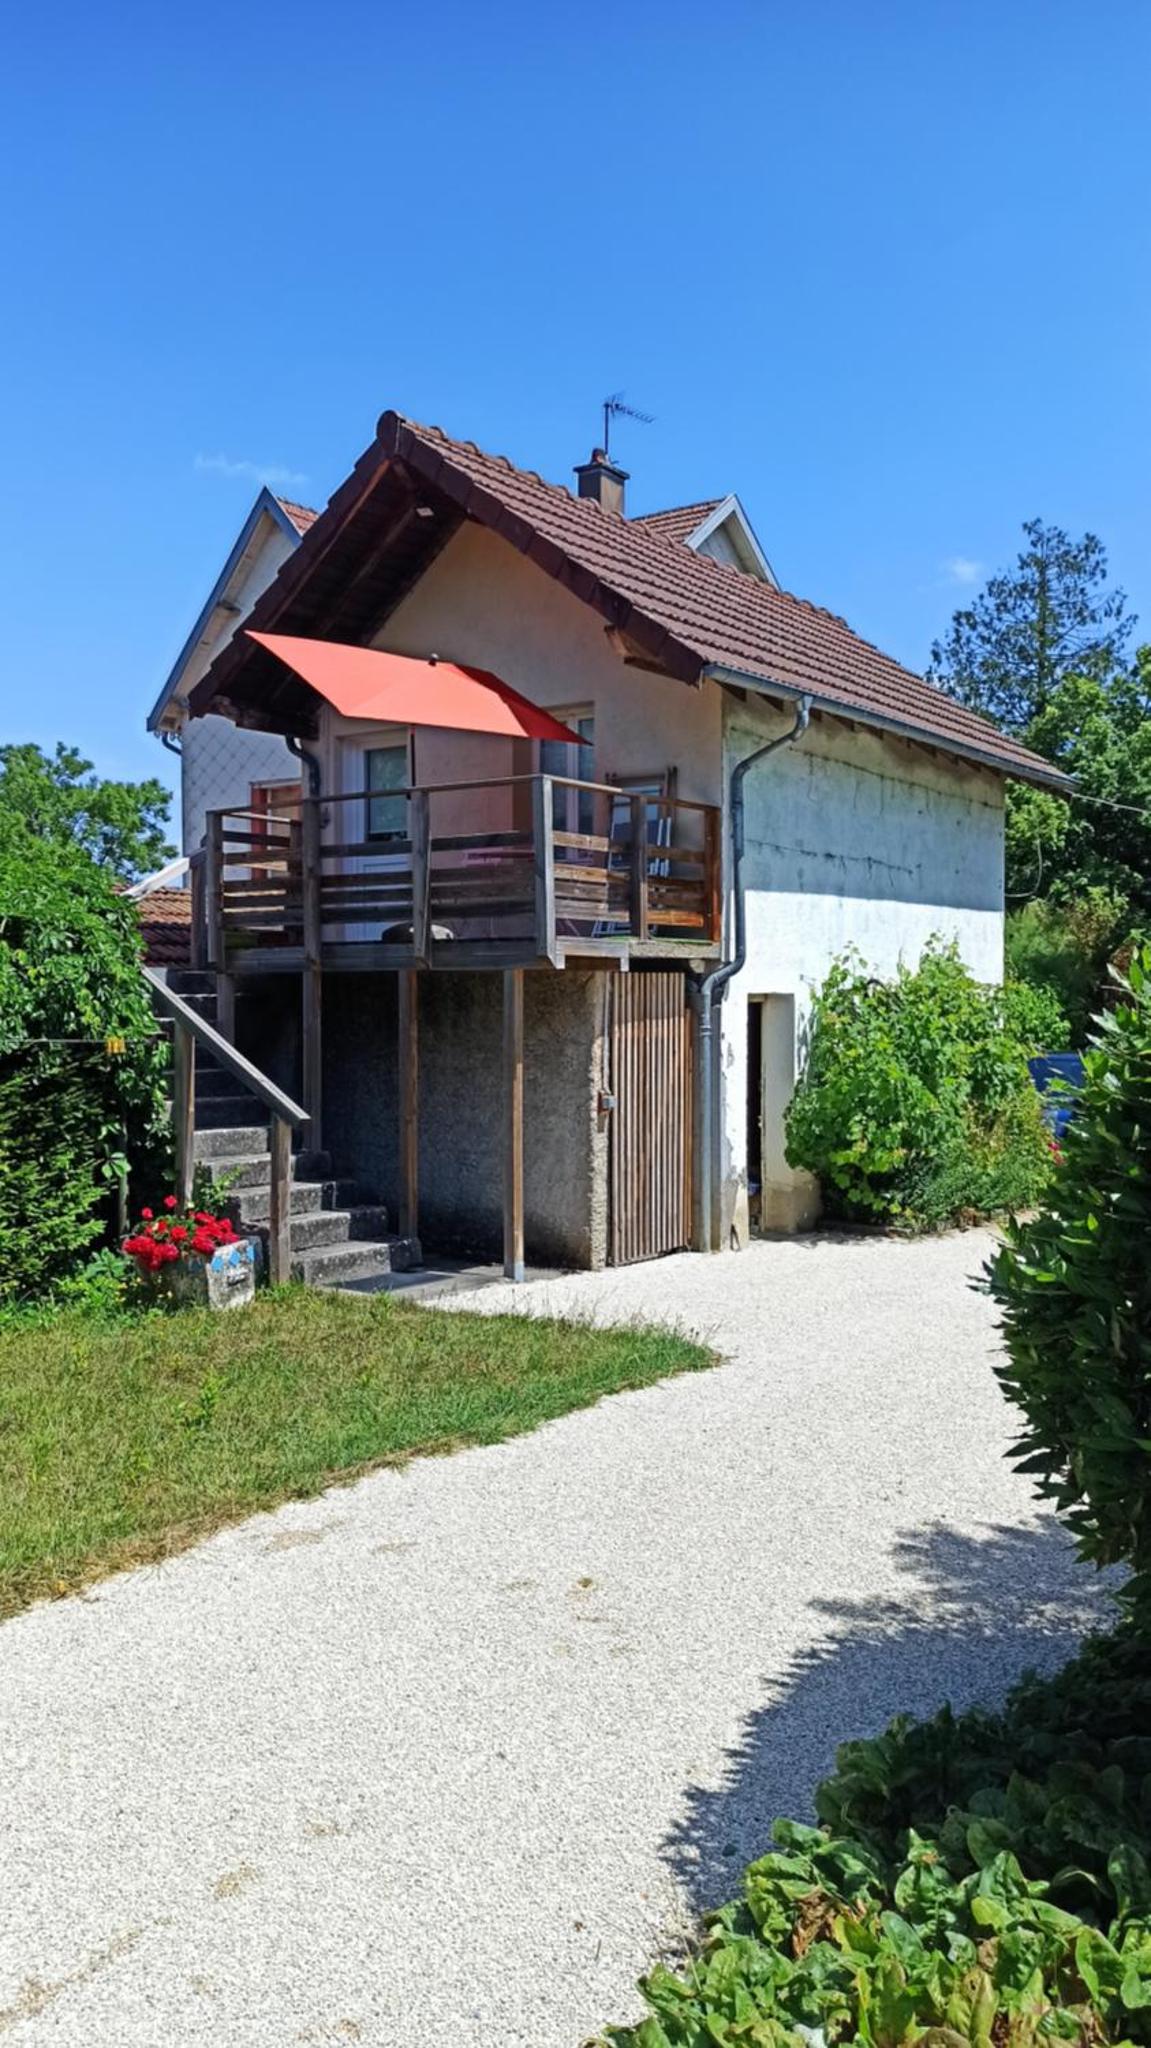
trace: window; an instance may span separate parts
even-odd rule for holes
[[[370,841],[381,842],[405,837],[407,833],[407,791],[409,772],[407,743],[365,750],[366,785],[369,793],[366,805],[365,838]]]
[[[540,773],[584,781],[595,780],[594,715],[590,712],[561,712],[554,714],[579,735],[579,744],[544,739],[540,744]],[[553,791],[553,822],[556,830],[590,833],[595,829],[593,796],[590,792],[576,791],[560,786]]]

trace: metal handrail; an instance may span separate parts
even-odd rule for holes
[[[154,970],[145,965],[142,971],[161,1007],[199,1043],[215,1057],[223,1067],[264,1103],[273,1114],[281,1118],[293,1128],[299,1128],[310,1121],[309,1112],[291,1098],[240,1053],[233,1045],[171,989]]]

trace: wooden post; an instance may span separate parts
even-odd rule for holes
[[[415,969],[402,969],[398,978],[399,1149],[401,1186],[400,1207],[400,1231],[402,1236],[419,1238],[419,975]]]
[[[206,943],[207,965],[216,972],[217,1029],[232,1043],[235,1035],[233,981],[227,970],[227,943],[224,919],[224,814],[218,810],[207,813],[204,858],[205,865]]]
[[[172,1106],[176,1167],[176,1193],[181,1207],[185,1207],[191,1202],[194,1173],[195,1103],[195,1042],[190,1033],[179,1023],[173,1025],[173,1057]]]
[[[207,954],[206,906],[205,893],[205,851],[202,843],[200,848],[190,856],[189,864],[190,908],[191,931],[190,944],[190,966],[197,970],[205,968]]]
[[[639,942],[649,939],[647,812],[647,797],[642,794],[632,794],[630,798],[630,935]]]
[[[430,910],[430,805],[427,789],[412,788],[408,800],[409,835],[411,846],[412,893],[412,943],[414,959],[419,966],[429,965],[431,937]]]
[[[722,867],[720,830],[722,813],[718,807],[711,807],[704,813],[705,853],[705,895],[708,923],[707,938],[714,945],[722,942],[723,926]]]
[[[223,816],[218,810],[207,813],[204,856],[205,860],[206,953],[208,966],[219,971],[225,966],[225,934],[223,920]]]
[[[553,781],[549,775],[541,775],[532,783],[536,945],[538,953],[554,964],[556,960],[555,898],[555,849],[553,835]]]
[[[291,1186],[292,1176],[291,1127],[286,1119],[273,1114],[269,1134],[270,1154],[269,1278],[274,1285],[286,1284],[291,1275]]]
[[[519,968],[503,971],[504,1147],[503,1203],[504,1275],[517,1283],[524,1280],[524,1190],[523,1135],[524,1113],[524,970]]]
[[[301,819],[303,958],[301,985],[302,1007],[302,1093],[311,1121],[309,1147],[322,1150],[322,916],[320,886],[321,860],[320,814],[318,800],[309,797],[303,801]]]

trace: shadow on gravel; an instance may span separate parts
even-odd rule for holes
[[[718,1789],[689,1788],[685,1818],[663,1846],[665,1855],[696,1910],[714,1907],[734,1894],[744,1865],[769,1846],[772,1822],[780,1815],[811,1820],[813,1787],[830,1772],[839,1742],[879,1732],[898,1712],[926,1716],[949,1700],[957,1709],[973,1703],[996,1704],[1024,1669],[1058,1669],[1092,1628],[1107,1627],[1114,1613],[1101,1582],[1073,1561],[1070,1544],[1052,1516],[1027,1529],[991,1526],[978,1538],[936,1524],[897,1537],[894,1558],[910,1582],[906,1599],[818,1601],[812,1606],[826,1630],[782,1675],[764,1674],[773,1697],[751,1716]]]

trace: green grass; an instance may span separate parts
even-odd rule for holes
[[[96,1320],[72,1314],[0,1327],[0,1616],[40,1596],[65,1594],[117,1568],[167,1555],[219,1525],[383,1463],[505,1438],[617,1391],[711,1364],[708,1351],[669,1332],[429,1310],[378,1297],[370,1302],[293,1289],[261,1296],[251,1308],[222,1315],[196,1311]]]

